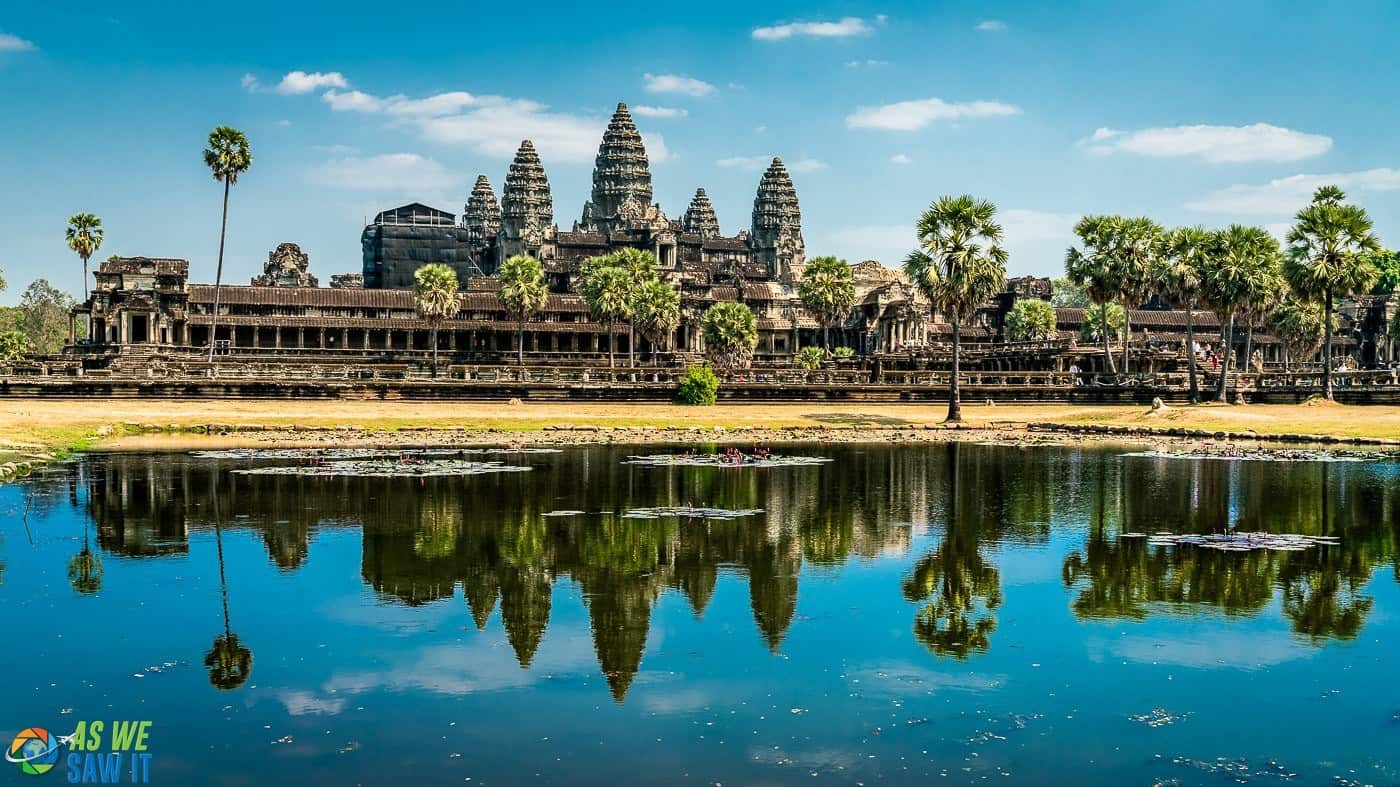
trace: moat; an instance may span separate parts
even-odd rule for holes
[[[325,466],[279,455],[255,459],[164,454],[93,454],[0,489],[0,599],[7,611],[3,735],[34,725],[65,736],[78,719],[151,720],[151,784],[887,783],[1120,784],[1389,784],[1400,781],[1400,655],[1400,461],[1279,462],[1143,455],[1106,445],[1069,448],[953,445],[785,447],[782,452],[831,460],[760,467],[660,466],[631,458],[687,448],[584,448],[429,458],[444,476],[327,475]],[[1207,534],[1230,529],[1323,537],[1309,545],[1238,552],[1122,534]],[[362,473],[378,467],[362,458],[345,461]]]

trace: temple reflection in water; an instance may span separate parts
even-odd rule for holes
[[[915,638],[937,657],[970,658],[993,647],[1007,579],[998,559],[1010,548],[1060,549],[1067,602],[1080,619],[1140,620],[1154,615],[1259,615],[1276,597],[1295,634],[1314,643],[1357,636],[1373,607],[1363,587],[1379,565],[1396,566],[1396,487],[1392,471],[1364,465],[1239,463],[1123,457],[1109,450],[1031,450],[975,445],[813,448],[836,458],[825,466],[740,471],[699,468],[644,468],[624,464],[628,450],[599,448],[503,457],[533,466],[533,472],[431,479],[337,478],[230,474],[240,463],[177,456],[111,455],[87,460],[83,484],[99,551],[110,558],[143,559],[187,555],[190,532],[257,533],[277,568],[294,573],[316,558],[316,534],[331,529],[362,530],[360,577],[384,604],[450,604],[458,590],[477,629],[485,629],[498,608],[504,633],[521,667],[529,669],[547,632],[561,581],[575,586],[586,605],[597,662],[615,699],[621,701],[643,662],[654,606],[668,591],[682,595],[697,616],[703,616],[723,574],[746,580],[754,625],[767,648],[777,653],[794,621],[802,581],[854,559],[906,555],[911,568],[900,579]],[[1117,538],[1120,531],[1211,531],[1231,527],[1342,536],[1341,546],[1300,552],[1227,553],[1201,549],[1163,548]],[[225,615],[225,632],[205,660],[223,683],[239,686],[253,663]],[[705,521],[624,517],[631,508],[675,505],[765,510],[750,518]],[[230,569],[225,593],[239,593],[239,572]],[[545,516],[565,509],[588,512],[573,516]]]

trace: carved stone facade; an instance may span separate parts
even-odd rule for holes
[[[549,183],[540,159],[531,141],[527,139],[522,142],[508,170],[503,191],[501,228],[496,243],[496,266],[513,255],[526,254],[542,259],[552,256],[550,251],[556,230],[553,224],[553,206]]]
[[[296,287],[316,287],[318,283],[316,277],[309,273],[309,255],[302,252],[297,243],[282,243],[269,253],[263,275],[255,277],[250,282],[255,286]]]
[[[796,191],[789,174],[780,158],[775,157],[761,179],[753,208],[750,242],[754,252],[754,261],[766,267],[769,277],[791,284],[800,279],[805,259],[805,247],[802,236],[800,211]]]
[[[605,132],[595,162],[591,199],[585,204],[578,230],[595,232],[608,232],[623,223],[641,218],[652,203],[653,191],[648,159],[642,139],[625,103],[619,103]]]
[[[682,231],[697,235],[703,239],[720,236],[720,229],[716,214],[707,194],[703,188],[698,188],[683,218]]]
[[[480,174],[477,179],[472,192],[464,208],[461,220],[462,228],[467,231],[468,239],[472,253],[479,254],[488,249],[500,230],[502,218],[501,209],[486,175]]]

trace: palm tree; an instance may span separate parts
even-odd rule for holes
[[[961,323],[972,316],[978,306],[1001,290],[1005,282],[1005,270],[1008,254],[1002,246],[1002,227],[994,221],[996,209],[991,202],[964,195],[939,197],[921,216],[915,226],[920,248],[910,253],[905,260],[904,270],[937,310],[946,315],[953,325],[952,364],[947,421],[961,421],[959,373]]]
[[[642,288],[648,283],[658,279],[658,261],[653,253],[629,247],[625,247],[609,255],[611,264],[625,271],[630,284],[629,299],[633,301],[633,307],[627,318],[629,342],[629,366],[635,366],[635,344],[636,300]]]
[[[1217,384],[1216,400],[1224,403],[1232,348],[1234,323],[1237,314],[1255,300],[1262,281],[1267,281],[1272,266],[1278,265],[1279,243],[1265,228],[1238,225],[1232,225],[1216,234],[1215,249],[1209,256],[1203,280],[1204,299],[1219,316],[1222,324],[1222,344],[1220,377]]]
[[[89,258],[100,248],[103,240],[103,230],[100,219],[96,215],[88,213],[79,213],[70,217],[66,233],[67,246],[81,258],[83,265],[83,298],[86,303],[88,293],[87,286]]]
[[[220,241],[217,261],[214,299],[209,331],[209,363],[213,362],[221,288],[222,268],[226,235],[229,195],[231,186],[236,183],[239,176],[250,168],[253,159],[246,136],[239,130],[226,126],[219,126],[209,133],[207,148],[203,152],[204,162],[210,169],[214,179],[224,184],[223,206]]]
[[[89,532],[90,517],[84,517],[84,545],[81,551],[70,559],[68,574],[70,582],[75,591],[81,594],[94,594],[100,590],[102,584],[103,566],[99,555],[91,550]]]
[[[238,636],[233,634],[231,630],[224,556],[222,545],[222,533],[218,502],[217,480],[212,496],[223,615],[225,630],[223,634],[216,637],[211,648],[205,655],[204,663],[209,672],[209,681],[217,690],[231,690],[242,686],[250,677],[253,660],[251,650],[240,642]]]
[[[457,274],[452,268],[440,263],[431,263],[418,268],[414,274],[413,298],[417,315],[429,323],[432,354],[432,374],[436,378],[438,363],[438,332],[440,323],[455,314],[459,307]]]
[[[1373,222],[1363,208],[1345,203],[1345,194],[1335,186],[1323,186],[1315,192],[1312,203],[1300,211],[1286,239],[1288,247],[1284,274],[1292,290],[1302,298],[1321,302],[1325,309],[1323,356],[1323,378],[1324,396],[1330,400],[1334,398],[1332,378],[1332,318],[1335,298],[1368,291],[1379,273],[1367,256],[1381,251],[1380,241],[1373,231]]]
[[[851,268],[845,260],[830,256],[820,256],[807,261],[798,288],[799,299],[806,310],[815,316],[824,328],[823,347],[830,351],[830,328],[847,317],[856,300]]]
[[[1076,286],[1084,289],[1093,305],[1101,306],[1115,300],[1117,291],[1113,252],[1113,217],[1103,216],[1085,216],[1074,226],[1074,233],[1080,240],[1081,249],[1072,247],[1067,251],[1065,265],[1067,278]],[[1108,309],[1099,309],[1103,323],[1100,327],[1106,366],[1109,374],[1117,374],[1109,343],[1110,330],[1106,321]]]
[[[1285,350],[1285,371],[1288,372],[1291,359],[1308,360],[1322,347],[1325,330],[1324,322],[1327,318],[1322,304],[1302,300],[1290,295],[1284,297],[1266,317],[1266,323],[1273,334],[1283,342]]]
[[[580,269],[582,289],[593,319],[602,324],[607,332],[610,368],[615,368],[615,339],[613,328],[616,323],[630,320],[633,315],[632,288],[633,282],[626,270],[616,264],[612,255],[587,258]]]
[[[523,366],[523,333],[525,321],[544,307],[549,293],[544,282],[544,273],[540,261],[527,255],[516,255],[509,258],[502,264],[498,273],[500,284],[498,295],[506,307],[506,311],[518,321],[518,365]]]
[[[1144,217],[1130,218],[1115,217],[1112,222],[1113,234],[1112,255],[1116,293],[1124,313],[1123,371],[1130,374],[1131,310],[1138,307],[1151,295],[1154,261],[1160,242],[1162,228],[1150,219]]]
[[[1212,234],[1201,227],[1179,227],[1164,235],[1154,267],[1154,283],[1156,290],[1186,311],[1186,343],[1188,366],[1189,400],[1192,405],[1200,402],[1200,395],[1198,384],[1194,334],[1194,311],[1201,300],[1202,276],[1212,244]]]
[[[634,322],[638,331],[647,339],[652,348],[652,359],[654,365],[658,348],[669,344],[669,339],[680,324],[680,294],[675,288],[659,279],[653,279],[642,284],[637,290],[634,297]]]
[[[706,311],[702,324],[702,333],[707,355],[714,366],[723,369],[745,368],[751,363],[753,351],[758,342],[757,322],[753,313],[744,303],[722,302],[712,306]]]

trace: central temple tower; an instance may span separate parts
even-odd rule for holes
[[[642,217],[652,202],[653,194],[649,163],[642,138],[625,103],[619,103],[606,129],[595,161],[591,197],[584,207],[580,228],[585,230],[608,232],[623,222]]]
[[[765,265],[770,278],[791,284],[800,280],[805,260],[805,245],[802,237],[800,212],[796,190],[781,158],[775,157],[761,179],[754,203],[750,240],[755,262]]]

